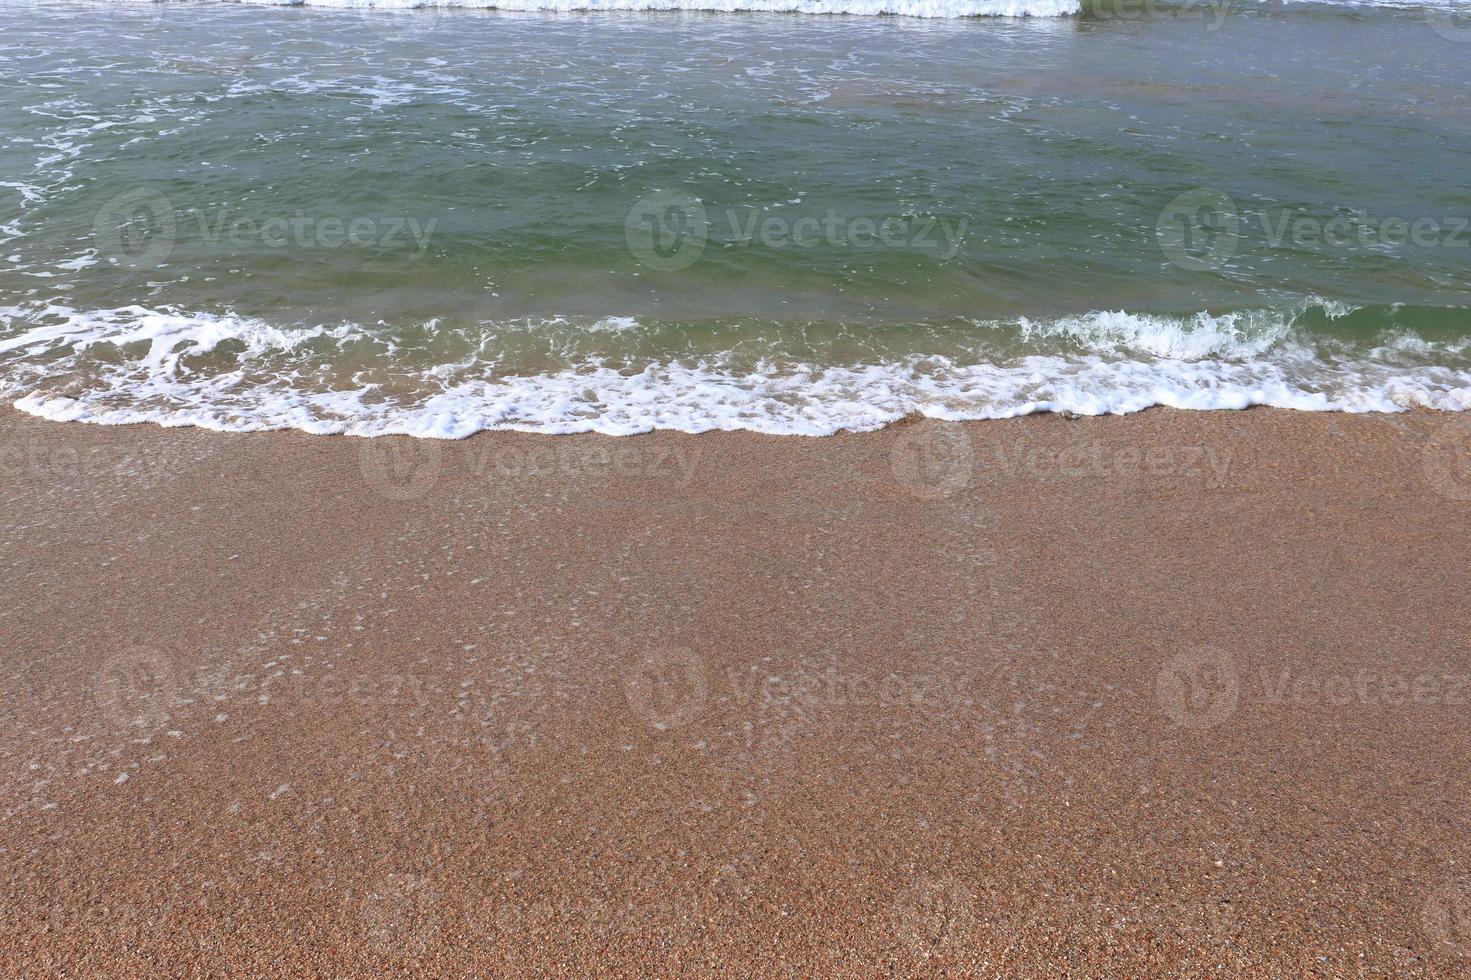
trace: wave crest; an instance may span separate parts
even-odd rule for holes
[[[311,6],[362,9],[409,9],[429,7],[461,7],[520,12],[586,12],[617,11],[640,12],[795,13],[814,15],[894,16],[925,18],[1020,17],[1063,17],[1083,12],[1082,0],[264,0],[274,5]]]
[[[484,429],[623,435],[665,428],[695,433],[719,428],[808,435],[877,428],[911,414],[955,420],[1006,417],[1046,410],[1116,415],[1155,406],[1230,410],[1259,404],[1306,410],[1399,411],[1413,406],[1471,410],[1471,339],[1435,340],[1394,326],[1392,313],[1365,311],[1391,324],[1367,342],[1323,335],[1300,325],[1348,314],[1316,305],[1179,317],[1106,311],[1048,320],[947,327],[943,354],[879,356],[866,363],[836,363],[809,350],[800,358],[775,347],[737,360],[737,349],[706,355],[640,346],[679,325],[648,329],[629,318],[593,322],[549,321],[546,329],[595,346],[570,345],[560,364],[535,370],[516,358],[514,345],[528,335],[523,325],[458,331],[460,346],[438,349],[437,359],[355,324],[285,329],[244,317],[135,307],[82,312],[58,306],[1,309],[0,388],[22,410],[47,418],[113,424],[148,422],[235,431],[294,428],[309,432],[459,438]],[[422,332],[442,343],[446,329],[430,323]]]

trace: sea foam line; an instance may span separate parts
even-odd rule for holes
[[[1044,411],[1069,411],[1084,415],[1123,414],[1157,406],[1191,409],[1236,409],[1259,405],[1314,411],[1395,412],[1418,406],[1457,411],[1471,409],[1471,340],[1431,341],[1401,330],[1358,345],[1314,336],[1293,327],[1304,308],[1248,311],[1180,318],[1106,311],[1008,327],[1025,337],[1022,351],[987,359],[982,340],[968,356],[913,355],[870,364],[812,364],[771,358],[753,366],[722,355],[697,359],[588,355],[557,370],[520,374],[476,353],[452,363],[424,364],[410,383],[388,391],[380,383],[333,369],[334,353],[351,345],[387,342],[354,325],[286,330],[249,318],[129,307],[89,313],[52,305],[42,310],[0,309],[0,324],[11,328],[0,346],[0,389],[22,411],[55,420],[108,424],[151,423],[229,431],[284,429],[369,436],[397,433],[434,438],[460,438],[485,429],[624,435],[663,429],[693,432],[740,429],[773,434],[819,435],[881,427],[911,414],[955,420],[1009,417]],[[621,318],[616,331],[638,330],[637,321]],[[593,323],[588,332],[617,332]]]
[[[521,12],[584,12],[617,11],[640,12],[795,13],[814,15],[892,16],[939,19],[983,17],[1061,17],[1082,13],[1082,0],[254,0],[268,5],[307,6],[359,9],[408,9],[442,7],[459,7]]]

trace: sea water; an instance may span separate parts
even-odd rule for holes
[[[912,413],[947,419],[993,418],[1046,410],[1117,414],[1154,406],[1375,411],[1471,408],[1471,5],[1029,0],[503,0],[495,6],[0,1],[0,394],[25,411],[60,420],[455,437],[490,428],[552,432],[740,429],[812,435],[879,427]]]

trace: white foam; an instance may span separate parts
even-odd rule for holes
[[[1276,310],[1250,310],[1213,315],[1204,313],[1185,319],[1105,311],[1035,323],[1025,317],[1019,323],[1026,338],[1067,339],[1086,349],[1102,354],[1145,353],[1158,358],[1197,359],[1212,356],[1242,357],[1259,355],[1288,336],[1291,326],[1291,319]]]
[[[740,429],[766,433],[816,435],[877,428],[912,413],[943,419],[983,419],[1066,410],[1088,415],[1121,414],[1159,405],[1191,409],[1236,409],[1256,405],[1319,411],[1400,411],[1415,405],[1447,410],[1471,410],[1471,341],[1437,342],[1403,333],[1351,348],[1346,342],[1319,343],[1291,328],[1302,308],[1179,319],[1108,312],[1022,325],[1023,353],[994,357],[912,356],[874,364],[824,365],[772,360],[740,365],[727,356],[611,361],[590,355],[559,370],[514,375],[479,356],[427,366],[394,393],[355,374],[351,384],[327,383],[334,351],[347,344],[389,344],[354,325],[286,330],[249,318],[130,307],[88,312],[52,305],[42,309],[0,308],[0,323],[17,330],[0,346],[0,377],[18,409],[49,419],[113,424],[146,422],[232,431],[294,428],[308,432],[458,438],[486,429],[621,435],[664,429],[692,432]],[[588,326],[591,331],[631,331],[638,321],[612,317]],[[104,356],[83,360],[96,345],[107,345]],[[208,371],[190,359],[212,354]]]
[[[314,6],[363,9],[381,8],[466,7],[521,12],[678,11],[736,13],[787,13],[872,16],[886,15],[927,18],[1006,17],[1057,17],[1077,14],[1082,11],[1081,0],[260,0],[275,5]]]
[[[18,191],[23,204],[27,204],[44,201],[44,196],[40,187],[36,185],[13,181],[0,181],[0,187]]]
[[[1083,14],[1086,0],[237,0],[241,2],[266,6],[319,7],[365,10],[411,10],[429,8],[466,8],[534,13],[633,12],[792,13],[815,15],[895,16],[938,19],[989,17],[1055,18]],[[1283,2],[1295,5],[1353,9],[1381,8],[1421,13],[1430,18],[1455,16],[1471,8],[1467,0],[1255,0],[1252,4],[1271,9]],[[160,0],[125,0],[129,2],[156,3]]]

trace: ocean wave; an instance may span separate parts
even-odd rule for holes
[[[230,431],[297,429],[312,433],[460,438],[485,429],[623,435],[663,429],[691,432],[740,429],[773,434],[824,435],[839,431],[875,429],[912,414],[955,420],[1007,417],[1045,411],[1119,415],[1159,405],[1187,409],[1237,409],[1257,405],[1320,411],[1399,411],[1418,406],[1447,410],[1471,410],[1471,340],[1435,340],[1401,329],[1385,329],[1368,342],[1328,339],[1296,326],[1303,317],[1338,318],[1354,311],[1313,305],[1179,317],[1102,312],[1050,320],[972,325],[970,353],[895,356],[869,363],[825,363],[770,354],[737,362],[730,353],[706,356],[592,353],[541,371],[511,369],[486,352],[501,332],[492,330],[448,359],[420,364],[400,353],[393,358],[394,385],[371,379],[360,366],[377,339],[357,324],[285,330],[250,318],[133,307],[85,312],[58,306],[0,309],[8,337],[0,342],[0,389],[22,410],[48,419],[113,424],[147,422]],[[560,319],[550,328],[618,342],[638,322],[619,318],[578,325]]]
[[[267,5],[288,6],[313,6],[356,9],[405,9],[457,7],[518,12],[583,12],[624,11],[628,12],[793,13],[817,15],[893,16],[924,18],[1024,17],[1059,17],[1082,13],[1082,0],[253,0]]]
[[[1146,6],[1162,12],[1173,9],[1193,15],[1225,9],[1280,9],[1285,6],[1310,7],[1347,11],[1377,9],[1411,12],[1429,17],[1466,15],[1471,9],[1471,0],[1247,0],[1243,4],[1232,0],[234,0],[264,6],[315,7],[364,11],[405,11],[458,8],[523,13],[674,12],[703,13],[784,13],[814,15],[891,16],[934,19],[1001,18],[1119,17],[1126,8]],[[140,0],[157,4],[166,0]]]

